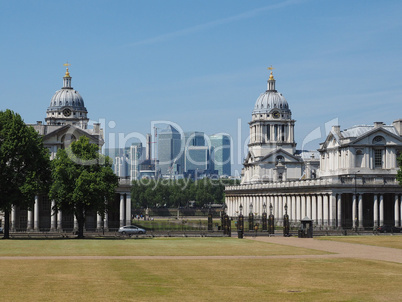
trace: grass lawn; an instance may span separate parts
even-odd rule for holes
[[[129,260],[113,259],[101,260],[31,259],[0,260],[2,274],[0,278],[0,301],[7,301],[396,301],[400,300],[402,279],[402,265],[388,262],[336,258],[326,259],[266,259],[188,260]],[[90,240],[0,240],[0,251],[1,255],[100,255],[262,255],[291,254],[313,254],[317,252],[272,244],[232,238],[182,238],[178,239],[166,238],[167,239]]]
[[[342,242],[369,245],[394,248],[402,249],[402,235],[389,235],[385,236],[330,236],[316,237],[316,239],[323,240],[327,240],[338,241]]]
[[[242,240],[231,238],[164,238],[142,239],[83,239],[85,240],[71,239],[29,240],[22,239],[18,240],[0,240],[0,256],[60,256],[64,255],[81,256],[162,256],[187,256],[191,255],[204,256],[223,256],[246,255],[258,256],[281,255],[326,254],[325,252],[254,241]]]

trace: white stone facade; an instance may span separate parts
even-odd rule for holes
[[[225,188],[227,211],[228,215],[234,218],[240,214],[240,208],[244,209],[241,213],[246,216],[251,212],[259,218],[265,212],[269,212],[270,205],[277,224],[282,224],[286,204],[291,225],[298,226],[302,218],[307,217],[313,219],[315,227],[322,229],[342,228],[371,229],[384,224],[402,226],[402,188],[396,179],[398,168],[397,158],[402,152],[402,120],[397,120],[391,126],[378,122],[368,126],[357,126],[341,131],[339,126],[334,127],[319,148],[319,163],[317,158],[303,159],[297,155],[293,138],[294,122],[291,118],[290,110],[284,115],[276,106],[281,102],[266,107],[265,112],[257,111],[260,105],[260,96],[254,109],[250,126],[251,136],[248,155],[244,163],[242,184],[237,186],[229,186]],[[276,87],[271,73],[268,87]],[[282,111],[288,109],[282,101]],[[272,128],[280,124],[276,129],[272,134]],[[272,115],[276,113],[276,118]]]

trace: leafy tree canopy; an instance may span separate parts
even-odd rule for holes
[[[196,206],[200,207],[210,203],[223,204],[225,198],[224,193],[225,185],[232,185],[236,183],[236,180],[224,179],[207,179],[194,181],[190,179],[171,180],[165,179],[159,179],[155,180],[151,179],[142,179],[137,181],[133,181],[131,192],[133,206],[137,208],[172,207],[177,207],[188,206],[190,201],[194,201]]]
[[[13,205],[31,208],[33,203],[35,194],[42,192],[47,192],[50,179],[50,164],[49,153],[47,149],[43,147],[42,137],[30,126],[27,126],[23,121],[20,115],[10,110],[0,111],[0,208],[5,214],[5,223],[4,238],[9,238],[9,214]]]
[[[49,197],[56,201],[56,207],[66,213],[73,213],[77,219],[78,225],[78,237],[83,239],[83,231],[85,220],[85,213],[94,209],[99,214],[103,215],[106,209],[106,205],[108,201],[112,201],[114,197],[115,189],[118,185],[118,179],[111,167],[111,160],[99,153],[99,147],[95,144],[91,144],[86,136],[81,136],[78,141],[74,142],[66,149],[62,149],[58,150],[56,157],[52,162],[52,178],[53,182],[50,189]]]

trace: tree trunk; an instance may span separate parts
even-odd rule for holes
[[[83,212],[84,211],[80,211],[76,216],[78,225],[78,234],[77,238],[80,239],[84,238],[84,232],[85,216]]]
[[[4,231],[3,229],[4,234],[3,239],[9,239],[10,237],[9,238],[10,221],[10,212],[9,210],[5,210],[4,213],[4,220],[5,218],[4,227]]]

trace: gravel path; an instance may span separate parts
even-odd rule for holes
[[[402,250],[394,248],[382,247],[333,241],[327,240],[317,240],[309,238],[283,237],[249,237],[246,239],[272,243],[276,244],[287,245],[295,247],[305,248],[335,253],[331,255],[323,255],[323,257],[350,258],[356,258],[387,261],[402,263]]]

